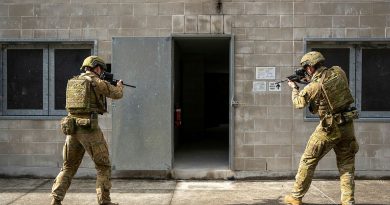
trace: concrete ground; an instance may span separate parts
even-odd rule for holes
[[[123,180],[117,179],[113,181],[112,195],[111,196],[113,201],[123,205],[127,204],[132,205],[136,204],[145,205],[187,205],[196,204],[205,205],[209,204],[216,205],[222,204],[229,205],[242,205],[246,204],[253,205],[280,204],[281,199],[292,187],[294,181],[288,180],[273,180],[261,181],[257,180],[249,181],[194,181],[190,180],[186,181],[162,180]],[[50,204],[50,191],[53,179],[22,179],[0,178],[0,205],[18,205],[22,204],[35,205]],[[358,205],[390,205],[390,180],[356,180],[356,200]],[[305,204],[339,204],[339,183],[335,180],[315,180],[304,199]],[[87,179],[75,179],[72,184],[70,189],[63,202],[64,205],[84,205],[96,204],[95,185],[95,181]]]

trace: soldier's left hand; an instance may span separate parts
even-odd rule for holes
[[[290,80],[288,80],[288,85],[292,88],[297,88],[298,87],[296,83]]]
[[[122,87],[123,87],[123,82],[124,81],[120,80],[117,82],[117,86]]]

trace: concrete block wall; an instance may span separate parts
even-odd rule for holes
[[[0,2],[0,39],[47,40],[57,39],[70,40],[93,39],[98,41],[97,53],[109,62],[111,58],[111,40],[113,36],[169,36],[173,34],[233,34],[235,38],[234,60],[235,64],[235,95],[240,104],[235,110],[234,169],[246,171],[293,173],[296,169],[307,140],[317,123],[303,121],[303,112],[292,108],[290,89],[283,84],[281,92],[253,92],[253,83],[255,79],[255,67],[260,66],[276,67],[276,80],[289,75],[305,51],[303,38],[308,37],[339,38],[390,38],[390,2],[365,0],[358,1],[298,0],[222,0],[222,5],[219,9],[216,0],[201,0],[197,1],[181,0],[56,0],[52,1],[36,0],[7,0]],[[0,174],[4,174],[7,170],[21,170],[19,174],[38,174],[35,169],[48,168],[47,175],[56,174],[61,163],[63,137],[59,129],[59,120],[0,120]],[[358,122],[356,126],[356,134],[361,147],[357,157],[357,170],[369,176],[374,175],[375,171],[390,171],[390,165],[390,127],[388,122]],[[324,171],[336,171],[335,154],[331,153],[322,160],[318,168]],[[111,115],[101,118],[102,127],[108,140],[111,140]],[[91,160],[86,156],[81,167],[94,168]],[[7,167],[16,167],[16,169],[7,169]]]
[[[241,105],[236,109],[235,150],[235,170],[258,171],[275,171],[280,172],[296,170],[307,140],[318,122],[303,122],[303,112],[292,108],[290,88],[283,84],[281,93],[269,92],[252,92],[252,82],[256,81],[255,70],[256,66],[265,66],[276,67],[276,80],[292,72],[291,67],[298,67],[300,58],[304,53],[303,37],[330,38],[388,38],[389,17],[390,13],[388,2],[361,1],[357,2],[339,1],[278,1],[236,2],[232,1],[224,11],[224,15],[231,15],[232,32],[236,37],[235,59],[236,85],[236,96]],[[356,168],[361,175],[373,175],[375,171],[385,171],[390,169],[389,165],[390,159],[385,151],[389,146],[389,132],[390,124],[382,122],[359,122],[355,124],[356,135],[360,145],[360,149],[356,161]],[[335,155],[332,150],[320,163],[317,170],[326,171],[337,170]],[[231,9],[233,4],[235,9]]]

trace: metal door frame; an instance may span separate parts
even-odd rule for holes
[[[235,43],[233,34],[171,34],[172,42],[171,49],[172,47],[172,62],[174,61],[174,40],[182,38],[225,38],[230,40],[229,51],[229,97],[230,101],[229,114],[229,169],[232,170],[234,169],[234,147],[235,142],[234,133],[234,119],[235,119],[233,103],[234,103],[235,84],[234,75],[235,77],[234,66],[234,47]],[[172,162],[174,162],[174,143],[172,143]],[[175,88],[172,88],[172,97],[174,98]],[[173,98],[171,107],[173,111],[174,104],[174,100]],[[173,71],[172,71],[172,75],[174,79],[175,77]],[[174,132],[172,132],[172,140],[174,137]],[[174,69],[174,64],[172,63],[172,70]],[[172,82],[174,82],[173,78]],[[172,118],[173,120],[173,115]]]

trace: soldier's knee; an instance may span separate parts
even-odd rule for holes
[[[319,158],[310,156],[310,157],[304,155],[301,160],[299,166],[303,166],[304,167],[307,169],[315,169],[315,168],[317,165],[319,161]]]
[[[350,145],[351,149],[350,152],[351,150],[351,154],[355,155],[358,151],[359,150],[359,146],[357,142],[355,141],[356,140],[352,141]]]
[[[99,166],[110,166],[110,163],[108,150],[105,144],[102,143],[94,148],[94,152],[93,159],[96,165]]]
[[[354,173],[355,169],[355,168],[353,164],[348,164],[346,165],[341,165],[338,167],[340,175],[341,176],[345,176],[352,175]]]
[[[66,175],[72,175],[72,176],[77,172],[78,166],[77,164],[69,163],[65,163],[61,170],[61,172],[62,172]]]
[[[111,177],[111,166],[101,165],[96,165],[97,174],[98,178],[100,176],[106,176]]]
[[[106,167],[107,167],[111,165],[110,162],[108,155],[98,154],[100,155],[96,155],[94,161],[97,166]]]
[[[71,181],[73,176],[71,174],[64,172],[66,173],[62,172],[61,173],[61,174],[57,176],[55,180],[54,181],[55,184],[61,184],[65,183],[66,184],[70,184]]]

